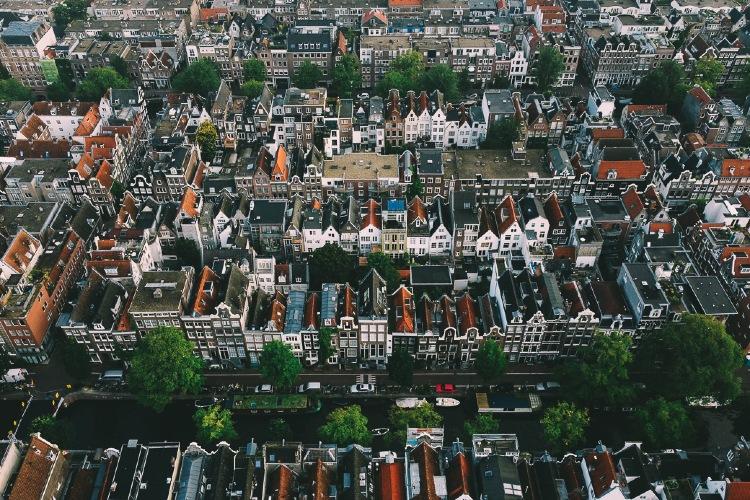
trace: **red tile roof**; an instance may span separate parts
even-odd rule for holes
[[[365,205],[366,211],[362,221],[361,228],[364,229],[371,225],[379,229],[381,228],[381,215],[379,212],[379,206],[375,200],[369,199]]]
[[[192,188],[188,187],[185,191],[180,207],[181,212],[192,218],[197,218],[199,214],[198,210],[197,205],[198,198],[196,192]]]
[[[218,283],[219,279],[209,266],[204,266],[200,278],[193,306],[193,312],[199,316],[203,316],[212,313],[217,303],[218,295]]]
[[[689,92],[689,94],[696,98],[701,104],[707,104],[713,101],[711,98],[702,87],[698,86],[694,86]]]
[[[653,233],[655,234],[661,232],[664,234],[673,234],[673,224],[669,222],[651,222],[649,226],[649,233]]]
[[[406,500],[405,488],[404,467],[403,463],[382,463],[378,470],[377,492],[379,500]]]
[[[722,162],[721,175],[725,177],[750,177],[750,159],[724,159]]]
[[[3,262],[18,273],[23,274],[27,271],[36,251],[41,248],[41,243],[24,229],[21,229],[12,240],[10,246],[6,251],[2,258]]]
[[[420,198],[415,196],[411,202],[408,209],[407,216],[407,222],[410,223],[418,218],[424,221],[427,221],[427,212],[424,204]]]
[[[388,20],[386,14],[382,10],[376,9],[369,9],[362,15],[361,25],[365,25],[367,23],[372,19],[375,18],[381,21],[384,25],[388,25]]]
[[[437,500],[440,498],[437,494],[437,490],[435,482],[435,476],[440,475],[437,451],[430,446],[426,442],[422,442],[413,450],[411,456],[418,466],[420,485],[420,493],[413,497],[414,500]]]
[[[640,179],[646,174],[647,170],[645,163],[641,160],[631,160],[621,161],[605,160],[600,163],[597,175],[597,179],[602,180],[608,179],[609,171],[616,171],[616,179],[620,180],[625,179]]]
[[[286,159],[287,161],[287,154],[286,149],[282,144],[278,148],[273,168],[271,174],[272,180],[276,180],[287,181],[289,176],[289,172],[287,166]]]
[[[515,201],[509,194],[498,206],[495,211],[497,222],[498,236],[502,235],[505,231],[509,229],[513,223],[517,222],[518,219],[516,211]]]
[[[31,141],[21,140],[13,143],[8,150],[7,156],[18,158],[65,158],[69,156],[71,146],[71,142],[64,140],[39,140]]]
[[[459,319],[459,327],[461,334],[465,334],[471,328],[476,328],[478,324],[477,319],[476,303],[469,293],[467,292],[456,301],[456,307]]]
[[[388,7],[391,8],[418,7],[422,7],[422,0],[388,0]]]
[[[274,326],[278,332],[283,332],[285,323],[286,311],[286,298],[284,295],[277,291],[272,302],[269,315],[269,322],[273,323]]]
[[[75,131],[74,135],[81,136],[88,136],[94,131],[100,120],[100,115],[99,111],[98,106],[94,105],[95,106],[91,106],[79,124]]]
[[[628,104],[627,107],[627,113],[637,113],[643,111],[648,111],[653,110],[660,111],[666,114],[667,108],[666,104]]]
[[[449,500],[453,500],[464,495],[471,496],[471,467],[468,459],[462,452],[458,452],[454,458],[448,471],[446,480],[447,482],[448,496]]]
[[[394,309],[396,319],[394,332],[403,332],[414,333],[414,317],[413,294],[407,288],[402,285],[392,296],[392,305]]]
[[[622,198],[624,206],[630,217],[632,221],[639,216],[643,211],[645,207],[642,201],[635,188],[631,186],[631,187],[627,189]]]
[[[576,251],[575,247],[571,246],[555,246],[553,250],[553,256],[555,260],[562,260],[567,259],[574,260],[576,255]]]
[[[310,327],[314,329],[318,329],[319,323],[320,307],[319,296],[317,292],[311,292],[309,295],[305,305],[303,323],[303,327],[306,328]]]
[[[611,488],[612,483],[616,481],[616,470],[612,455],[607,451],[602,452],[591,452],[585,456],[585,460],[588,470],[594,492],[597,497],[600,497]]]
[[[727,486],[725,500],[746,500],[750,499],[750,482],[730,482]]]
[[[40,435],[32,435],[30,442],[8,500],[37,500],[42,497],[48,481],[61,452],[57,446],[45,440]]]
[[[595,142],[600,139],[606,138],[623,139],[625,136],[625,131],[621,128],[611,128],[605,129],[601,128],[597,128],[592,130],[592,138]]]
[[[114,180],[111,175],[111,165],[105,158],[102,162],[99,168],[95,177],[103,188],[108,191],[111,187],[114,182]]]

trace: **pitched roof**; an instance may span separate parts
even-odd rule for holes
[[[612,484],[616,479],[616,468],[611,454],[606,451],[597,451],[588,453],[585,457],[585,460],[588,470],[594,492],[597,498],[600,497],[609,490]]]
[[[456,301],[456,308],[458,312],[459,320],[459,329],[461,334],[465,334],[471,328],[476,328],[478,325],[477,318],[476,303],[469,293],[465,292],[463,296]]]
[[[379,500],[406,500],[404,476],[404,465],[400,463],[382,463],[378,469],[377,492]]]
[[[644,210],[644,206],[642,201],[635,188],[636,187],[630,186],[623,195],[623,204],[629,215],[632,220],[639,216]]]
[[[199,212],[197,206],[198,198],[196,192],[192,188],[188,187],[185,190],[180,206],[180,211],[187,215],[188,217],[195,218],[199,217]]]
[[[303,328],[310,328],[317,329],[319,325],[320,315],[320,304],[318,292],[311,292],[309,295],[305,304],[303,323]]]
[[[86,114],[81,121],[75,131],[74,135],[81,136],[86,136],[90,135],[94,131],[100,120],[100,115],[99,111],[98,106],[95,105],[90,107]]]
[[[458,498],[464,495],[471,496],[471,467],[468,459],[463,452],[458,452],[452,461],[450,467],[447,472],[447,482],[448,498],[451,500]]]
[[[50,476],[61,452],[57,446],[43,439],[38,433],[32,437],[9,498],[11,500],[35,500],[41,498],[46,488]]]
[[[616,172],[616,177],[618,180],[623,179],[639,179],[645,175],[647,170],[645,163],[641,160],[626,160],[622,161],[614,160],[603,160],[600,163],[597,175],[597,179],[602,180],[606,180],[610,171]]]
[[[377,228],[381,228],[381,215],[379,211],[379,206],[377,202],[373,199],[369,199],[365,204],[365,208],[364,215],[362,221],[361,228],[364,229],[371,225]]]
[[[499,204],[495,211],[497,219],[497,234],[500,235],[504,233],[512,224],[518,221],[515,203],[513,198],[509,195]]]
[[[727,486],[725,500],[745,500],[750,499],[750,482],[730,482]]]
[[[750,159],[724,159],[722,162],[721,171],[721,175],[727,177],[750,177]]]
[[[271,175],[275,180],[277,178],[282,181],[287,181],[289,177],[289,171],[287,165],[287,153],[286,148],[282,145],[280,145],[277,152],[273,168],[271,174]]]
[[[621,139],[625,138],[625,131],[621,128],[610,128],[606,129],[598,128],[592,130],[592,138],[594,141],[605,138],[612,138]]]
[[[193,312],[197,315],[202,316],[212,313],[217,303],[218,295],[218,284],[219,278],[210,267],[204,266],[200,278],[193,306]]]
[[[702,104],[707,104],[713,101],[712,99],[701,86],[695,86],[687,92],[698,100]]]
[[[414,316],[413,293],[402,285],[393,294],[391,298],[392,307],[395,317],[395,332],[403,332],[414,333]]]
[[[2,258],[3,262],[20,274],[24,274],[32,260],[36,250],[41,247],[41,243],[33,236],[24,229],[20,229],[12,241]]]

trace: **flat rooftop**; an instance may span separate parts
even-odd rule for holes
[[[543,164],[544,150],[531,149],[527,151],[526,160],[513,160],[510,150],[472,150],[458,150],[454,152],[447,152],[443,154],[443,161],[445,173],[459,179],[474,179],[478,174],[487,179],[513,179],[546,178],[552,177]]]
[[[132,312],[171,311],[176,311],[179,309],[186,280],[186,274],[181,271],[153,271],[143,273],[143,277],[134,295],[130,310]]]
[[[685,282],[690,292],[690,299],[697,313],[709,315],[719,315],[721,316],[737,314],[737,311],[718,278],[715,276],[691,276],[685,278]]]
[[[359,179],[366,180],[372,179],[390,177],[399,177],[398,162],[398,155],[383,155],[375,153],[352,153],[345,155],[337,156],[332,159],[324,161],[323,168],[323,178]]]

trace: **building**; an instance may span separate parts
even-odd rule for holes
[[[37,93],[44,93],[48,84],[56,80],[58,76],[53,55],[49,52],[58,42],[51,26],[41,18],[35,18],[28,21],[12,21],[0,31],[0,61],[12,77],[22,84],[29,87]]]

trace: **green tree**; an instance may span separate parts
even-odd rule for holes
[[[172,86],[175,91],[198,94],[205,97],[219,88],[221,81],[220,73],[215,63],[206,58],[202,58],[190,64],[172,78]]]
[[[121,200],[125,193],[125,186],[119,180],[114,180],[110,189],[110,192],[116,200]]]
[[[202,369],[203,361],[193,354],[194,344],[185,338],[184,334],[180,329],[172,327],[159,327],[147,333],[138,343],[131,359],[131,367],[128,373],[128,385],[141,403],[161,412],[175,394],[195,394],[201,390],[203,383]]]
[[[23,85],[15,79],[11,78],[10,79],[0,80],[0,101],[24,101],[32,99],[32,93],[31,89]]]
[[[318,364],[323,365],[327,364],[327,360],[336,352],[332,343],[333,336],[336,332],[335,328],[325,326],[320,328],[318,335],[319,344],[318,359]]]
[[[309,259],[309,266],[311,270],[311,289],[320,289],[321,283],[342,283],[353,282],[355,259],[349,254],[343,250],[340,246],[327,243],[322,247],[314,250]]]
[[[64,339],[61,346],[62,359],[64,368],[68,375],[79,381],[86,379],[91,375],[91,362],[90,357],[85,347],[70,339]]]
[[[750,66],[745,66],[743,71],[742,78],[737,85],[737,93],[742,96],[750,95]]]
[[[0,62],[0,80],[3,80],[8,79],[11,77],[5,66]]]
[[[38,433],[45,439],[63,448],[67,448],[71,444],[74,430],[69,421],[58,418],[50,414],[39,416],[33,419],[30,425],[29,434]]]
[[[635,414],[636,419],[646,438],[648,445],[655,449],[673,448],[689,446],[694,435],[695,430],[689,415],[683,403],[678,401],[668,401],[662,398],[657,398],[642,404]]]
[[[423,73],[421,81],[421,87],[429,93],[438,90],[443,93],[446,101],[455,101],[460,98],[459,87],[459,77],[451,67],[446,64],[436,64]]]
[[[510,149],[514,141],[517,141],[520,137],[520,124],[516,118],[503,118],[505,119],[495,121],[491,123],[488,129],[486,138],[481,145],[481,149]]]
[[[474,88],[473,82],[471,82],[469,73],[468,69],[464,68],[458,75],[458,86],[459,92],[464,93],[468,92]]]
[[[193,419],[197,429],[197,436],[199,441],[203,443],[213,443],[221,441],[230,441],[236,439],[238,435],[234,427],[231,410],[223,409],[217,404],[207,408],[198,408],[194,414]]]
[[[387,255],[381,252],[373,252],[368,255],[367,260],[368,269],[369,268],[375,269],[382,278],[386,281],[388,291],[391,292],[397,289],[401,282],[401,278],[391,258]]]
[[[293,436],[293,432],[291,426],[287,423],[285,419],[281,418],[275,418],[269,421],[269,431],[270,439],[273,441],[290,440]]]
[[[694,85],[700,85],[709,95],[715,95],[717,85],[724,72],[724,65],[716,59],[710,58],[701,58],[696,63],[693,70],[692,80]]]
[[[196,142],[200,148],[202,160],[208,163],[214,158],[216,151],[216,144],[218,140],[218,133],[216,128],[210,120],[204,120],[198,127],[195,138]]]
[[[308,89],[315,88],[323,77],[323,73],[320,67],[305,59],[300,65],[293,74],[292,79],[294,86],[301,89]]]
[[[123,78],[116,70],[110,67],[103,67],[101,68],[95,68],[89,71],[84,79],[78,87],[78,98],[84,101],[98,101],[109,88],[128,88],[130,84],[127,79]]]
[[[202,270],[202,262],[201,255],[196,243],[192,239],[184,238],[177,238],[175,244],[173,252],[179,261],[181,265],[192,266],[197,274]]]
[[[82,20],[87,18],[86,11],[89,5],[88,0],[66,0],[55,5],[52,10],[55,25],[65,28],[72,20]]]
[[[586,430],[589,424],[589,418],[587,409],[579,409],[575,404],[568,402],[561,402],[556,405],[546,410],[541,421],[544,431],[545,438],[553,447],[555,452],[562,452],[569,451],[581,442],[585,436]]]
[[[674,115],[678,113],[682,106],[683,99],[688,89],[684,68],[674,60],[668,60],[663,62],[656,68],[652,70],[643,77],[635,89],[633,95],[633,102],[640,104],[667,104],[669,112]]]
[[[392,406],[389,415],[390,428],[389,439],[390,444],[394,446],[403,446],[405,442],[407,428],[428,428],[441,427],[443,422],[443,417],[437,412],[432,404],[428,403],[423,403],[414,408],[410,409],[401,408],[397,406]]]
[[[475,363],[475,370],[483,380],[488,381],[495,379],[504,373],[506,362],[506,357],[501,345],[494,340],[490,339],[483,342],[478,351]]]
[[[683,316],[681,322],[669,322],[663,327],[644,337],[636,354],[637,365],[644,371],[653,373],[647,384],[664,398],[672,400],[681,400],[687,397],[702,397],[709,396],[723,402],[731,401],[739,395],[741,390],[741,382],[736,372],[742,365],[742,356],[740,347],[726,331],[724,325],[715,319],[704,315],[689,314]]]
[[[540,92],[547,92],[554,86],[565,68],[565,62],[563,56],[557,48],[549,45],[545,45],[539,51],[534,65],[534,69],[533,73],[536,78],[537,88]]]
[[[355,55],[348,53],[342,56],[335,66],[333,72],[333,90],[340,98],[352,98],[355,91],[361,87],[362,83],[362,78],[359,60]]]
[[[405,194],[408,200],[412,200],[413,198],[418,196],[421,197],[424,193],[424,184],[420,177],[416,174],[416,167],[412,166],[412,179],[408,186]]]
[[[295,357],[289,346],[281,341],[272,341],[264,344],[260,359],[260,373],[273,384],[281,388],[287,388],[292,387],[302,369],[299,359]]]
[[[264,63],[258,59],[250,59],[245,61],[243,65],[243,74],[246,81],[250,81],[265,82],[267,75],[267,71],[266,67]]]
[[[510,88],[511,84],[510,80],[507,76],[501,75],[496,75],[492,83],[492,88],[497,89],[506,89]]]
[[[13,364],[9,355],[8,352],[3,349],[0,349],[0,375],[4,375],[8,370],[12,368]]]
[[[383,78],[376,88],[378,94],[384,97],[387,97],[391,89],[398,89],[403,97],[409,90],[420,91],[421,82],[424,71],[424,64],[420,53],[413,51],[409,51],[399,56],[398,56],[390,63],[389,70],[384,74]]]
[[[322,440],[342,446],[347,446],[352,443],[363,445],[368,445],[372,439],[372,435],[368,427],[368,418],[363,414],[359,405],[351,405],[345,407],[337,408],[328,415],[324,424],[320,427],[318,432]]]
[[[251,99],[255,99],[261,95],[265,86],[265,83],[261,81],[251,80],[247,80],[242,84],[241,89],[241,93]]]
[[[633,395],[633,388],[630,382],[628,370],[633,360],[632,345],[632,339],[620,333],[613,333],[609,335],[596,333],[591,345],[580,349],[577,358],[566,362],[559,370],[559,379],[563,381],[565,394],[569,396],[582,405],[601,406],[621,406],[629,402]]]
[[[389,358],[388,357],[387,367],[389,378],[403,387],[408,387],[412,385],[414,366],[414,361],[412,356],[406,349],[395,349]]]
[[[123,58],[117,55],[112,55],[110,58],[110,64],[115,71],[121,76],[125,79],[129,81],[130,79],[127,63]]]
[[[56,81],[46,87],[47,98],[52,101],[64,102],[70,100],[71,93],[67,86],[61,81]]]
[[[471,439],[474,434],[492,434],[499,433],[500,429],[500,425],[499,420],[494,417],[493,415],[485,413],[479,413],[474,419],[465,421],[463,426],[466,442],[471,442]]]

